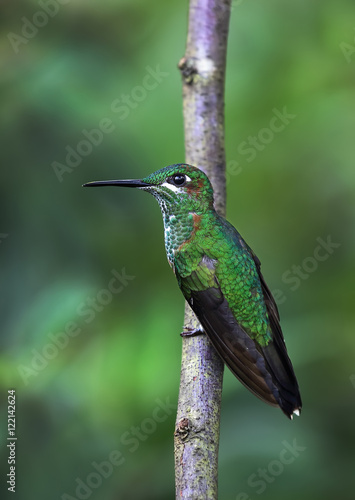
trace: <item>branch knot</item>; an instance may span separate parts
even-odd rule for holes
[[[184,81],[186,84],[190,85],[193,83],[195,75],[199,74],[198,73],[197,66],[196,62],[197,62],[196,58],[192,58],[182,57],[178,63],[178,67],[180,71]]]
[[[184,441],[188,438],[190,431],[190,422],[188,418],[184,417],[178,423],[175,430],[174,435],[174,436],[182,441]]]

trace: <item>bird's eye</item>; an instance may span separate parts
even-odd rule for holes
[[[186,182],[186,176],[183,174],[176,174],[171,177],[171,183],[176,186],[180,187],[184,185]]]

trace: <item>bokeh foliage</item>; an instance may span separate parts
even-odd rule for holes
[[[125,459],[88,497],[95,499],[168,499],[174,496],[173,447],[174,411],[156,411],[162,401],[176,404],[178,394],[183,300],[165,259],[160,211],[154,200],[139,192],[110,189],[83,190],[81,183],[96,179],[141,177],[165,165],[184,161],[181,84],[176,65],[185,48],[188,2],[117,0],[54,2],[59,10],[46,23],[39,1],[3,2],[1,20],[1,208],[2,318],[0,363],[2,443],[6,436],[6,390],[17,389],[17,499],[60,499],[65,492],[75,498],[76,477],[83,480],[116,449]],[[262,260],[265,278],[278,295],[285,337],[300,383],[304,406],[302,417],[290,424],[281,412],[263,405],[226,372],[223,398],[220,457],[220,499],[314,499],[353,498],[355,383],[354,344],[354,197],[355,55],[354,26],[355,4],[349,0],[297,2],[238,0],[233,2],[226,83],[226,128],[228,216]],[[54,161],[65,164],[66,146],[76,149],[84,137],[82,130],[93,130],[106,117],[114,128],[79,164],[57,177],[52,165]],[[274,465],[285,445],[294,441],[305,449],[290,464]],[[271,138],[269,128],[276,109],[281,112],[284,108],[295,117]],[[21,36],[26,20],[33,21],[44,24],[33,36],[15,46],[9,33]],[[118,293],[104,293],[116,272],[124,270],[131,278]],[[340,244],[322,260],[312,258],[321,238]],[[159,66],[164,75],[156,87],[145,76]],[[259,133],[265,140],[246,154],[244,144]],[[249,483],[271,466],[264,488]],[[117,111],[124,95],[130,96],[129,112]],[[7,473],[7,450],[2,448],[2,481]],[[36,371],[30,363],[44,350],[52,359],[37,360]],[[64,348],[49,349],[54,338],[61,338]],[[91,297],[108,303],[100,307],[87,304]],[[76,336],[63,333],[72,323],[76,323]]]

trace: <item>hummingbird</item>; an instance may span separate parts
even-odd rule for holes
[[[88,182],[83,187],[110,186],[137,188],[152,194],[158,202],[163,216],[165,247],[168,261],[177,279],[178,284],[187,302],[197,317],[201,326],[200,333],[205,333],[224,362],[241,383],[263,401],[274,407],[279,407],[291,419],[300,413],[302,404],[298,385],[281,330],[278,308],[260,270],[261,265],[258,258],[239,233],[229,222],[215,211],[212,185],[203,171],[189,164],[173,164],[157,171],[140,180],[112,180]],[[185,334],[198,334],[197,330]]]

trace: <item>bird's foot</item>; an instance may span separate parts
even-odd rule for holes
[[[204,331],[200,328],[195,328],[185,327],[181,333],[180,334],[181,337],[191,337],[196,336],[202,334],[204,334]]]

